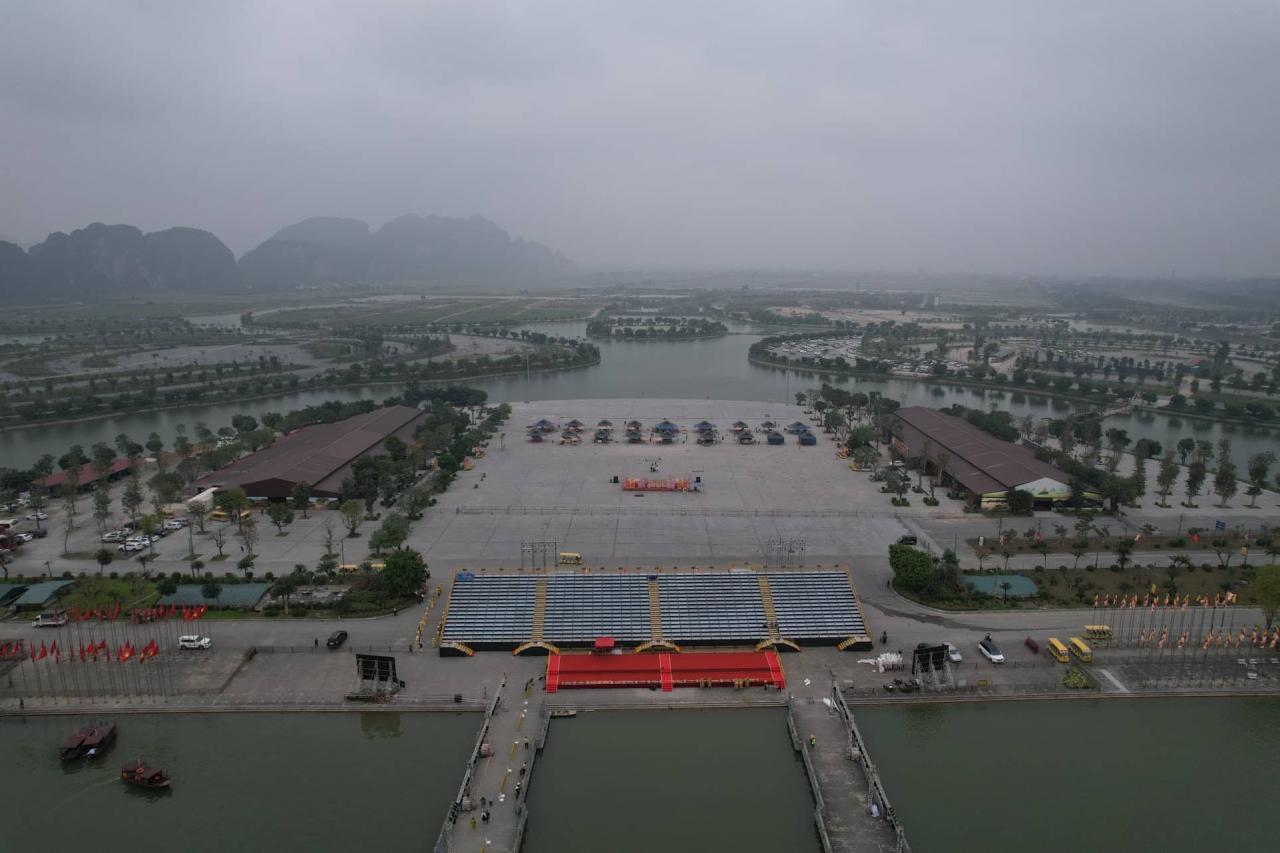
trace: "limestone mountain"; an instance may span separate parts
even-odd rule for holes
[[[55,232],[26,252],[11,244],[0,244],[0,293],[13,300],[24,301],[138,294],[153,291],[223,291],[239,289],[243,286],[233,253],[214,235],[198,229],[181,227],[145,234],[134,226],[96,223],[70,233]]]
[[[405,215],[392,220],[373,232],[364,221],[328,217],[308,219],[285,228],[242,257],[239,263],[246,282],[256,288],[273,288],[330,283],[443,283],[524,284],[550,280],[573,274],[575,266],[563,256],[538,243],[516,239],[487,219]]]

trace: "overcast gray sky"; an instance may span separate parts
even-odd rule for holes
[[[313,215],[353,215],[377,225],[402,212],[487,216],[514,233],[542,241],[587,265],[779,267],[1002,272],[1280,274],[1280,5],[1275,2],[954,2],[472,2],[71,2],[8,0],[0,14],[0,233],[31,240],[96,221],[133,223],[148,231],[180,223],[210,229],[240,254],[283,225]]]

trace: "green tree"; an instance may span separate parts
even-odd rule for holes
[[[285,526],[292,524],[294,520],[294,513],[286,504],[279,502],[273,502],[269,505],[267,513],[272,524],[277,527],[278,535],[283,535]]]
[[[1160,506],[1168,507],[1168,498],[1177,479],[1179,472],[1179,467],[1175,459],[1174,451],[1170,449],[1163,454],[1157,476],[1158,493],[1161,499]]]
[[[178,586],[176,582],[170,578],[164,578],[156,583],[156,591],[162,597],[167,597],[176,594]]]
[[[105,567],[113,561],[114,556],[110,550],[106,548],[99,548],[95,555],[95,559],[100,568],[100,576],[104,573]]]
[[[289,612],[290,596],[303,584],[304,578],[302,573],[296,570],[277,579],[271,589],[272,596],[283,599],[285,614]]]
[[[1270,469],[1276,458],[1276,454],[1271,451],[1266,451],[1250,456],[1246,468],[1248,474],[1250,485],[1247,493],[1251,498],[1250,507],[1256,507],[1257,498],[1267,486]]]
[[[387,556],[381,575],[387,592],[393,596],[404,597],[415,595],[420,591],[425,580],[427,567],[420,554],[413,549],[400,549]]]
[[[1028,515],[1032,514],[1034,506],[1034,498],[1032,494],[1024,490],[1015,488],[1007,492],[1006,497],[1009,510],[1012,514],[1019,515]]]
[[[217,599],[220,595],[222,587],[219,583],[211,579],[205,582],[201,589],[202,597],[209,600]]]
[[[145,500],[139,473],[134,468],[125,484],[121,500],[121,505],[129,515],[132,521],[137,521],[138,512]]]
[[[358,530],[365,516],[364,506],[359,501],[352,498],[343,502],[339,508],[339,513],[348,531],[348,538],[355,538],[358,534]]]
[[[906,589],[921,590],[928,586],[934,578],[935,571],[933,559],[926,553],[911,546],[895,544],[888,547],[890,566],[894,574],[895,583]]]
[[[109,491],[102,482],[95,489],[93,500],[93,516],[98,526],[99,535],[105,534],[107,523],[111,514],[111,501]]]
[[[1187,437],[1179,440],[1177,444],[1177,450],[1181,464],[1186,465],[1189,454],[1196,449],[1196,442],[1194,438]]]
[[[187,503],[187,512],[196,525],[199,533],[203,534],[205,531],[205,525],[209,510],[206,502],[193,500]]]
[[[1186,496],[1185,507],[1192,508],[1196,506],[1194,499],[1200,494],[1207,475],[1207,470],[1204,460],[1195,457],[1187,468],[1187,474],[1184,484],[1184,492]]]
[[[1222,439],[1219,443],[1219,453],[1214,480],[1214,488],[1220,499],[1220,507],[1226,507],[1228,500],[1235,496],[1238,490],[1236,467],[1230,456],[1230,442],[1226,439]]]
[[[304,481],[299,481],[294,485],[290,491],[290,501],[294,510],[301,512],[303,519],[308,518],[308,514],[310,507],[312,488],[311,484]]]
[[[1280,565],[1270,564],[1259,567],[1249,588],[1249,594],[1255,604],[1262,610],[1265,619],[1267,631],[1271,628],[1280,609]]]
[[[409,530],[408,522],[403,515],[394,512],[389,514],[380,526],[370,537],[370,546],[376,553],[388,548],[394,549],[402,545],[407,538]]]

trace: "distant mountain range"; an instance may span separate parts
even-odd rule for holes
[[[574,264],[541,244],[516,239],[487,219],[405,215],[373,231],[361,220],[315,217],[284,228],[236,261],[231,250],[209,231],[181,227],[145,234],[134,226],[93,224],[69,234],[58,232],[26,251],[12,242],[0,241],[0,295],[12,302],[41,302],[53,299],[130,295],[154,291],[222,292],[276,290],[331,283],[476,284],[538,284],[574,273]]]

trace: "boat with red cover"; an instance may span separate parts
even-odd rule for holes
[[[124,765],[121,769],[121,780],[127,783],[139,787],[153,789],[168,788],[172,781],[163,770],[147,766],[143,760],[139,759]]]

